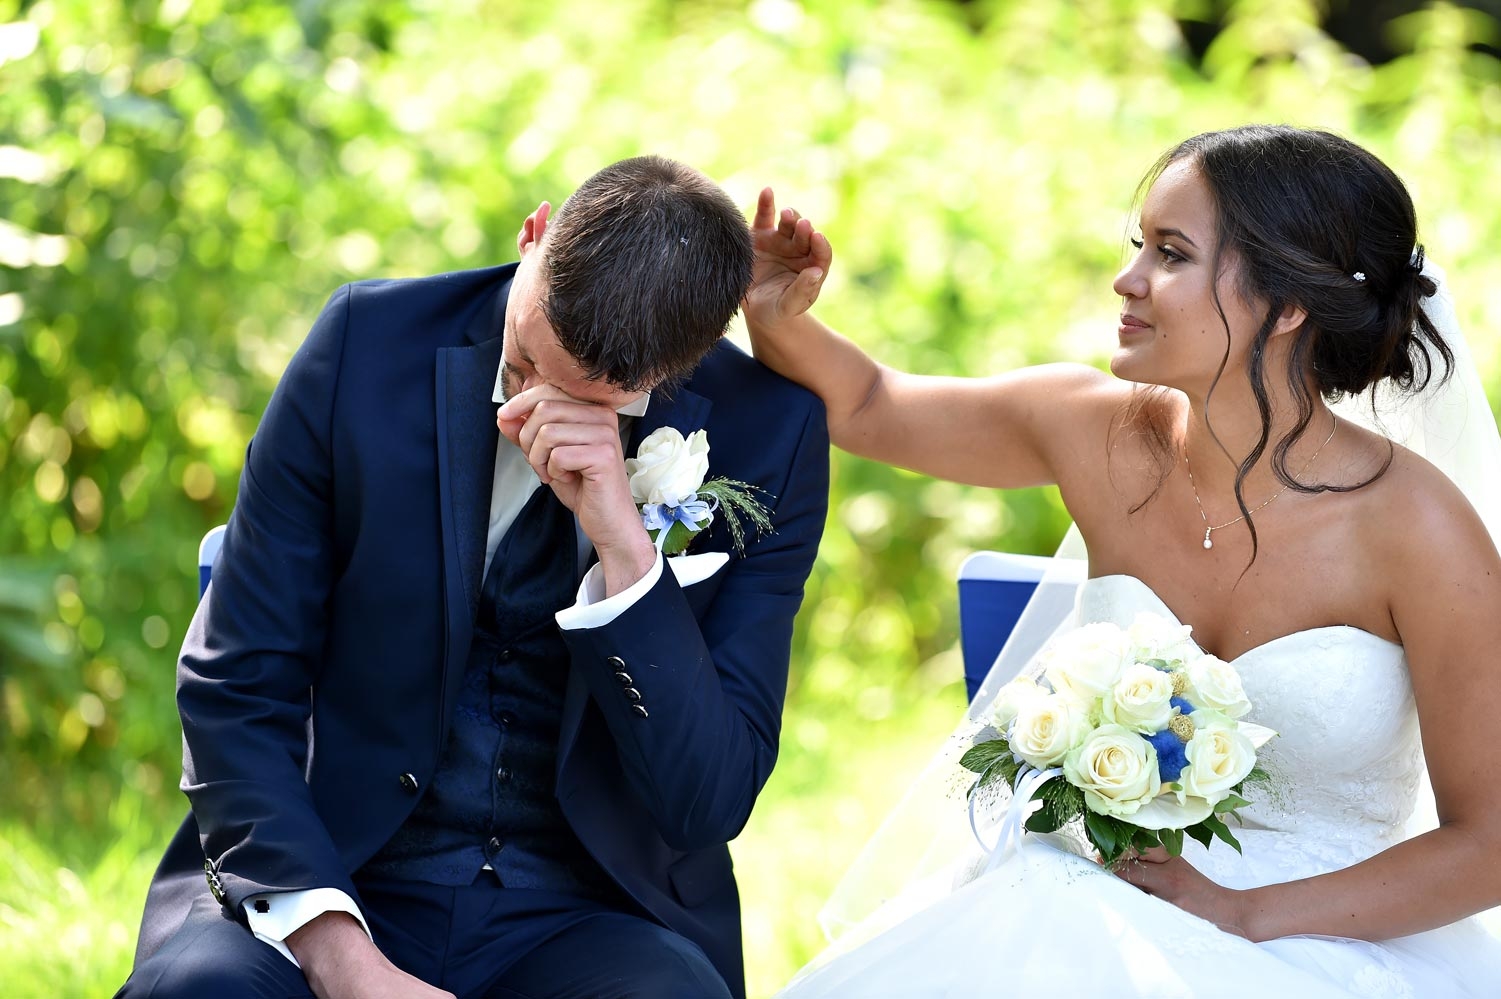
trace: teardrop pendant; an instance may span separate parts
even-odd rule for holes
[[[1208,528],[1205,533],[1203,543],[1203,548],[1206,550],[1212,549],[1213,545],[1211,538],[1211,534],[1212,528]]]

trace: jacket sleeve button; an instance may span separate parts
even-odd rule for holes
[[[419,789],[420,785],[414,774],[408,772],[400,774],[398,780],[402,789],[410,793],[416,793]]]
[[[615,656],[611,656],[606,659],[606,664],[614,671],[618,672],[626,669],[626,663],[621,657]]]
[[[648,710],[639,703],[631,705],[631,709],[639,718],[648,718]]]

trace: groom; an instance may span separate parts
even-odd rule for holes
[[[177,672],[189,814],[151,884],[134,972],[122,996],[743,996],[737,892],[726,845],[742,828],[775,760],[792,625],[826,516],[827,436],[820,403],[720,339],[753,277],[750,232],[737,207],[703,175],[672,161],[647,156],[614,164],[584,183],[550,224],[544,202],[520,230],[518,264],[420,279],[360,282],[337,291],[288,367],[252,442],[212,585],[187,635]],[[709,474],[760,486],[773,526],[737,547],[722,509],[685,555],[663,561],[637,510],[624,460],[658,428],[707,432]]]

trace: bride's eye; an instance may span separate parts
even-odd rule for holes
[[[1160,244],[1156,248],[1160,255],[1167,261],[1171,263],[1176,263],[1188,259],[1174,250],[1167,244]]]

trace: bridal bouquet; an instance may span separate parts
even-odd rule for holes
[[[1019,799],[1012,807],[1035,809],[1023,823],[1026,830],[1047,834],[1076,819],[1105,864],[1114,864],[1133,848],[1139,852],[1161,845],[1174,857],[1181,853],[1185,833],[1207,846],[1217,837],[1240,850],[1225,820],[1249,802],[1241,795],[1247,784],[1268,781],[1268,773],[1257,766],[1256,750],[1276,733],[1241,720],[1251,708],[1234,667],[1200,651],[1189,638],[1190,628],[1144,613],[1127,629],[1111,623],[1088,624],[1055,638],[1041,653],[1042,683],[1019,677],[998,692],[991,737],[979,740],[962,756],[961,765],[979,775],[970,790],[971,798],[1004,779]]]

